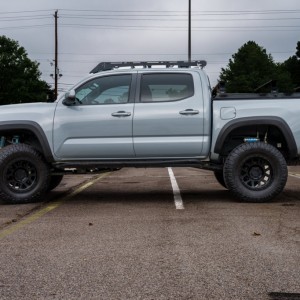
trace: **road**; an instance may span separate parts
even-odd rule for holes
[[[22,205],[5,205],[0,202],[0,299],[201,299],[300,299],[300,168],[292,168],[285,191],[271,203],[257,204],[236,202],[227,190],[217,183],[211,172],[191,168],[131,169],[125,168],[119,171],[97,175],[66,177],[60,186],[48,195],[43,203]],[[171,182],[170,171],[174,174],[175,181]]]

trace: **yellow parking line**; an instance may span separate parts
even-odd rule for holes
[[[110,173],[108,172],[107,172],[84,184],[75,190],[71,193],[59,200],[54,202],[49,203],[47,206],[39,210],[33,214],[22,220],[13,226],[10,227],[0,232],[0,240],[4,238],[22,228],[27,225],[32,223],[43,216],[47,213],[55,209],[69,199],[75,196],[95,183],[99,180],[108,175]]]

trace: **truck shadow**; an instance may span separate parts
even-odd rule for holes
[[[105,188],[94,190],[85,190],[75,196],[73,196],[67,201],[78,202],[83,202],[90,203],[94,202],[111,203],[151,203],[155,204],[160,203],[167,203],[174,202],[174,196],[172,191],[158,188],[153,190],[153,188],[144,191],[131,189],[124,191],[122,189],[114,190],[111,188]],[[209,188],[193,189],[181,191],[181,196],[184,204],[213,202],[228,203],[243,203],[237,199],[227,190],[221,187],[216,189]],[[267,203],[271,203],[289,205],[300,203],[300,195],[299,191],[292,188],[286,188],[281,194],[271,201]],[[70,196],[71,190],[67,191],[58,191],[54,190],[46,195],[46,197],[36,204],[39,205],[44,202],[58,201]],[[9,205],[0,199],[0,206]]]
[[[99,191],[84,191],[78,195],[71,198],[72,199],[67,200],[74,203],[78,202],[91,203],[109,203],[113,204],[120,203],[126,204],[131,203],[136,205],[141,204],[153,204],[157,205],[164,204],[173,205],[174,201],[174,196],[170,191],[158,190],[160,189],[149,191],[113,191],[104,189],[99,194]],[[226,189],[213,190],[209,189],[202,189],[201,191],[195,190],[183,191],[181,195],[184,205],[207,203],[229,203],[233,204],[244,203],[237,199]],[[282,193],[270,202],[265,203],[266,204],[276,205],[281,204],[284,206],[287,205],[291,206],[300,202],[300,194],[287,190]],[[48,201],[60,199],[65,196],[53,191],[51,197]],[[256,204],[257,206],[257,203],[246,203],[247,205]]]

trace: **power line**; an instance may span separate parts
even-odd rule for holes
[[[122,20],[129,21],[127,20],[138,21],[151,21],[151,20],[155,21],[159,20],[160,21],[187,21],[186,15],[174,15],[175,19],[171,19],[170,20],[171,15],[151,15],[156,18],[145,19],[147,18],[141,18],[141,15],[110,15],[104,14],[106,15],[93,14],[85,15],[79,14],[81,15],[75,14],[60,14],[61,18],[69,19],[73,19],[73,18],[77,19],[96,20],[100,19],[101,20]],[[193,21],[241,21],[266,21],[289,20],[299,20],[299,17],[282,17],[278,18],[233,18],[219,19],[221,18],[213,19],[204,18],[199,19],[193,18]],[[30,15],[16,16],[0,17],[0,21],[9,21],[14,20],[18,21],[28,19],[49,18],[53,17],[50,14],[44,15]],[[149,13],[146,17],[150,17]],[[162,17],[168,17],[168,19]],[[180,19],[176,19],[176,18],[180,17]],[[194,15],[192,12],[192,16]],[[160,17],[159,19],[156,17]]]
[[[0,19],[1,21],[5,19],[9,19],[8,20],[12,19],[19,20],[21,18],[26,18],[41,17],[51,17],[51,15],[49,14],[45,14],[41,15],[26,15],[18,16],[20,15],[16,16],[10,16],[0,17]]]
[[[283,9],[279,10],[218,10],[212,10],[214,11],[208,10],[207,11],[201,10],[193,10],[193,13],[204,13],[202,14],[220,13],[227,14],[232,13],[239,14],[246,13],[250,14],[261,13],[266,13],[270,14],[279,13],[295,13],[300,12],[300,10],[293,9],[289,9],[281,10]],[[139,13],[137,14],[144,13],[188,13],[188,10],[151,10],[153,11],[145,10],[89,10],[83,9],[85,10],[79,9],[58,9],[61,11],[65,11],[86,12],[93,12],[114,13]]]
[[[0,29],[25,29],[34,28],[49,27],[53,27],[53,24],[38,24],[34,25],[28,25],[18,26],[2,27]]]
[[[22,18],[14,19],[4,20],[0,19],[0,22],[12,22],[27,21],[32,21],[36,20],[49,19],[52,17],[48,16],[46,17],[38,17]]]
[[[60,24],[60,27],[79,28],[89,28],[91,27],[96,28],[99,30],[116,30],[129,31],[133,30],[138,31],[148,30],[163,31],[173,31],[175,32],[180,31],[184,32],[188,30],[184,27],[178,26],[164,26],[163,28],[160,26],[137,26],[110,25],[88,24]],[[273,25],[275,26],[241,26],[237,27],[229,26],[207,26],[203,27],[193,26],[191,31],[234,31],[232,32],[239,31],[270,31],[274,32],[285,31],[298,31],[296,28],[300,28],[300,26],[296,26],[284,25],[279,26]],[[12,26],[6,27],[0,27],[0,29],[6,30],[17,29],[42,28],[43,27],[53,27],[53,24],[37,24],[35,25]],[[296,29],[286,29],[288,28],[294,28]]]
[[[143,19],[121,18],[98,17],[91,18],[79,17],[78,17],[62,17],[62,19],[74,19],[89,20],[87,21],[94,20],[106,20],[129,21],[149,21],[172,22],[187,22],[187,20],[185,19],[157,19],[153,18],[151,19],[147,19],[143,18]],[[214,21],[221,22],[234,22],[239,21],[237,22],[260,21],[285,21],[300,20],[300,18],[276,18],[268,19],[264,18],[240,19],[192,19],[193,22],[216,22]],[[8,19],[6,20],[0,19],[0,22],[11,22],[28,21],[41,20],[53,18],[50,16],[45,16],[43,17],[28,17],[18,18]],[[88,24],[86,25],[94,26],[96,26],[92,24]],[[195,28],[195,26],[192,27]],[[51,24],[46,24],[49,25]]]
[[[69,15],[65,15],[63,14],[59,16],[61,16],[66,19],[77,19],[98,20],[114,20],[135,21],[165,21],[169,22],[170,21],[175,22],[173,21],[180,22],[186,22],[187,20],[186,18],[176,19],[170,19],[169,17],[171,16],[166,16],[164,17],[168,17],[168,19],[148,18],[123,18],[123,16],[119,17],[113,16],[95,16]],[[279,18],[240,18],[222,19],[218,18],[212,19],[195,19],[192,15],[192,20],[195,21],[200,21],[204,22],[211,21],[263,21],[294,20],[299,20],[300,18],[298,17],[289,17]],[[156,17],[160,17],[162,16],[158,16]]]
[[[92,24],[60,24],[60,26],[74,26],[74,27],[78,26],[91,27],[95,27],[118,28],[144,28],[142,29],[149,28],[161,28],[161,26],[157,25],[149,25],[151,26],[145,25],[126,25],[122,25]],[[298,25],[263,25],[261,26],[239,26],[239,28],[243,28],[247,29],[251,28],[255,29],[264,28],[300,28],[300,26]],[[193,29],[222,29],[222,28],[227,29],[236,29],[236,27],[234,26],[200,26],[202,27],[197,26],[193,26]],[[179,26],[167,26],[163,28],[172,29],[184,29],[187,27]]]
[[[44,12],[48,11],[46,12],[53,12],[53,9],[49,9],[45,10],[37,10],[17,11],[4,12],[0,12],[1,15],[6,14],[12,14],[27,13]]]
[[[102,10],[72,9],[58,9],[59,11],[72,12],[78,12],[82,13],[89,12],[101,12],[105,14],[105,15],[113,13],[122,16],[130,14],[137,14],[140,16],[144,14],[143,16],[147,16],[154,13],[158,14],[158,16],[174,14],[176,15],[180,14],[185,16],[188,14],[188,10],[151,10],[153,11],[145,10]],[[212,11],[210,10],[206,11],[202,10],[193,10],[192,15],[217,15],[254,14],[291,14],[300,13],[300,9],[287,9],[285,10],[216,10]],[[53,12],[53,9],[49,9],[45,10],[30,10],[18,11],[0,12],[1,15],[8,14],[34,13],[41,12]]]
[[[125,55],[131,56],[130,55],[179,55],[185,55],[185,53],[99,53],[84,53],[64,52],[60,52],[60,55],[64,55],[87,56],[105,56],[110,55],[114,56]],[[232,53],[226,52],[220,52],[218,53],[196,53],[192,55],[232,55]],[[268,51],[275,54],[286,54],[293,53],[295,52],[289,51]],[[52,52],[35,52],[37,53],[32,53],[30,54],[47,55],[54,55],[54,53]],[[39,60],[44,60],[46,61],[48,59],[39,58],[41,59],[36,58]]]
[[[90,61],[74,60],[60,60],[61,63],[71,63],[73,64],[75,62],[79,64],[89,64],[97,62],[97,60]],[[209,61],[209,64],[213,64],[220,63],[229,62],[227,61]],[[195,56],[195,54],[192,55]],[[184,55],[186,55],[185,53]]]
[[[78,10],[62,9],[62,11],[71,12],[93,12],[93,14],[78,15],[70,14],[62,14],[60,15],[62,19],[72,19],[99,20],[150,21],[174,22],[178,21],[187,22],[187,16],[185,12],[181,11],[131,11],[107,10],[97,10],[96,11],[110,13],[114,13],[113,15],[95,15],[95,11],[95,10]],[[66,27],[103,27],[103,29],[139,30],[156,28],[160,31],[165,31],[182,29],[186,29],[186,27],[175,26],[161,27],[163,26],[120,25],[96,24],[82,24],[78,23],[74,24],[67,24],[62,23],[61,26]],[[216,15],[222,15],[243,14],[241,13],[249,14],[300,13],[300,10],[264,10],[260,11],[193,11],[192,16],[203,15],[207,16]],[[206,22],[221,21],[231,22],[238,21],[267,21],[290,20],[299,20],[300,18],[295,17],[285,18],[244,18],[210,19],[206,18],[198,19],[194,18],[191,20],[196,21]],[[218,27],[208,26],[202,27],[193,26],[192,29],[197,31],[197,29],[222,29],[228,29],[236,31],[241,31],[244,27],[248,31],[249,29],[284,28],[299,28],[299,26],[285,25],[280,26],[272,25],[274,26],[260,25],[262,26],[232,27]],[[31,21],[41,19],[51,18],[51,16],[38,14],[39,15],[7,16],[0,18],[0,22],[9,21]],[[13,26],[0,28],[1,29],[18,29],[53,26],[50,24],[36,24],[34,25]],[[15,14],[51,11],[52,10],[36,10],[34,11],[1,12],[0,14]],[[172,16],[177,18],[183,16],[186,18],[182,19],[174,19],[170,18],[174,12],[178,13]],[[129,15],[128,12],[140,13],[137,15]],[[154,17],[149,19],[141,18],[141,16]],[[166,17],[163,19],[157,19],[162,17]],[[159,14],[153,15],[154,12]],[[123,13],[117,15],[116,13]],[[128,18],[130,16],[135,18]],[[143,12],[146,14],[140,14]],[[179,12],[182,15],[178,15]]]
[[[94,27],[92,28],[102,29],[109,30],[107,29],[122,30],[147,30],[168,31],[187,31],[187,28],[182,26],[164,26],[164,27],[153,25],[149,26],[143,25],[116,25],[86,24],[59,24],[63,27],[84,28]],[[276,25],[263,25],[261,26],[239,26],[238,28],[235,26],[193,26],[192,29],[194,31],[207,31],[205,30],[213,31],[218,30],[222,31],[226,30],[235,31],[270,31],[295,31],[295,29],[300,28],[300,26],[296,25],[280,25],[282,26]]]

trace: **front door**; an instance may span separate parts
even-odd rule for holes
[[[117,75],[101,76],[92,79],[79,86],[76,90],[76,103],[72,106],[65,106],[60,102],[57,106],[54,122],[54,134],[53,138],[54,150],[55,155],[60,159],[76,160],[89,159],[123,159],[134,157],[132,134],[132,123],[134,102],[133,81],[134,74],[119,74]]]

